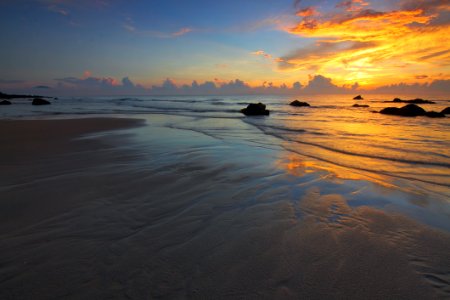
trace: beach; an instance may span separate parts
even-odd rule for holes
[[[341,0],[227,1],[0,0],[1,47],[0,61],[0,300],[206,299],[405,300],[450,299],[450,0],[430,1]]]
[[[429,194],[423,194],[425,189],[413,190],[398,181],[387,184],[386,174],[376,175],[365,170],[343,173],[342,166],[331,169],[305,158],[285,140],[281,142],[272,136],[255,135],[255,124],[217,117],[204,119],[189,115],[163,115],[157,113],[118,118],[113,116],[35,120],[0,120],[1,155],[0,192],[0,299],[7,299],[269,299],[444,299],[450,296],[450,235],[448,231],[448,206],[445,181]],[[418,186],[430,187],[423,179]]]

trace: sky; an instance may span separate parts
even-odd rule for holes
[[[248,92],[253,93],[340,92],[367,91],[426,90],[450,94],[450,0],[315,0],[243,0],[237,1],[175,0],[0,0],[0,23],[2,42],[0,49],[0,91],[40,91],[66,93],[122,94],[171,93],[211,94]]]

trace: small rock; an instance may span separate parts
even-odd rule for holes
[[[7,100],[4,100],[0,102],[0,105],[11,105],[12,103],[11,102]]]
[[[363,100],[363,97],[360,95],[357,96],[352,99],[357,100]]]
[[[365,105],[355,104],[351,107],[369,107],[369,105]]]
[[[306,102],[302,102],[298,100],[295,100],[291,102],[290,105],[293,106],[298,107],[302,107],[306,106],[309,107],[310,105],[310,104]]]
[[[389,107],[385,108],[380,111],[381,114],[395,115],[402,116],[422,116],[426,114],[426,111],[420,107],[414,104],[409,104],[405,106],[400,108],[394,107]]]
[[[428,100],[426,100],[418,98],[410,100],[403,100],[399,98],[396,98],[391,101],[383,101],[386,103],[402,103],[419,104],[435,104],[435,102]]]
[[[446,114],[450,114],[450,107],[447,107],[440,112],[445,115]]]
[[[428,117],[435,118],[441,118],[445,117],[445,114],[441,113],[442,112],[429,111],[428,113],[427,111],[425,115]]]
[[[269,115],[271,111],[267,110],[266,109],[266,105],[259,103],[256,104],[252,103],[247,106],[247,108],[241,109],[241,112],[246,115],[248,116],[263,115]]]
[[[44,99],[38,98],[34,98],[32,102],[32,105],[46,105],[51,104],[50,102]]]

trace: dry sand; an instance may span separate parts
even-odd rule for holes
[[[131,143],[126,133],[106,135],[95,139],[74,139],[82,134],[141,125],[141,121],[121,119],[85,119],[56,121],[0,121],[1,152],[0,164],[0,299],[325,299],[444,299],[450,297],[450,238],[448,233],[428,227],[404,216],[365,206],[352,208],[341,195],[322,194],[318,188],[312,188],[299,198],[293,196],[289,185],[283,185],[286,175],[266,176],[230,163],[226,159],[213,165],[205,162],[205,151],[178,153],[181,158],[168,165],[138,163],[144,160],[161,159],[147,149],[125,149],[119,146]]]

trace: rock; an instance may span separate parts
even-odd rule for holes
[[[0,99],[7,99],[24,98],[35,98],[39,97],[42,98],[42,96],[34,95],[29,95],[11,94],[7,94],[0,92]]]
[[[360,95],[357,96],[352,99],[357,100],[363,100],[363,97]]]
[[[401,113],[400,108],[394,107],[388,107],[383,109],[382,110],[378,112],[382,114],[395,115],[401,115]]]
[[[369,105],[365,105],[355,104],[351,107],[369,107]]]
[[[246,115],[248,116],[263,115],[269,115],[270,111],[268,110],[266,110],[266,105],[259,103],[256,104],[252,103],[247,106],[247,108],[241,109],[241,112]]]
[[[389,107],[385,108],[380,111],[381,114],[395,115],[402,116],[422,116],[426,114],[426,111],[420,107],[414,104],[409,104],[405,106],[400,108],[394,107]]]
[[[409,100],[403,100],[399,98],[396,98],[391,101],[383,101],[386,103],[402,103],[419,104],[435,104],[435,102],[428,100],[420,99],[420,98]]]
[[[309,107],[310,105],[310,104],[306,102],[302,102],[298,100],[295,100],[291,102],[290,105],[293,106],[298,107],[302,107],[306,106]]]
[[[445,115],[446,114],[450,114],[450,107],[447,107],[440,112]]]
[[[427,111],[425,115],[428,117],[435,118],[441,118],[445,117],[445,114],[441,113],[442,112],[429,111],[428,113]]]
[[[12,103],[11,102],[7,100],[4,100],[0,102],[0,105],[11,105]]]
[[[38,98],[34,98],[32,102],[32,105],[46,105],[51,104],[50,102],[44,99]]]
[[[428,100],[421,99],[419,98],[415,98],[417,99],[409,100],[404,100],[407,102],[405,103],[421,104],[435,104],[435,102]]]

